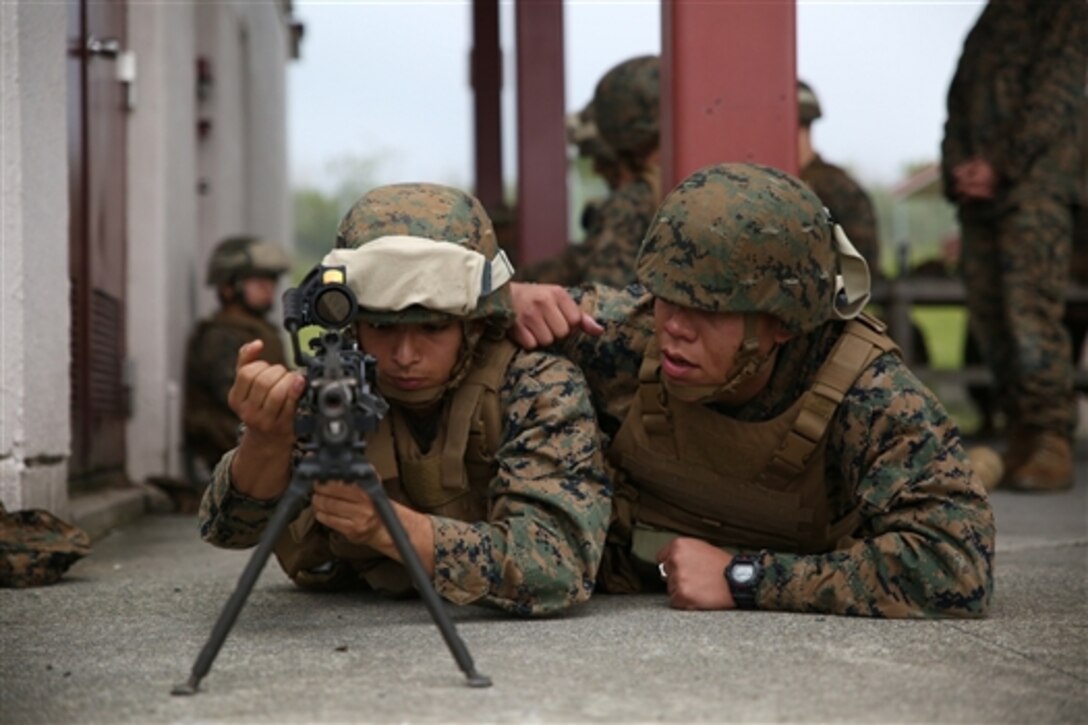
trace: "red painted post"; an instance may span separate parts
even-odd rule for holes
[[[470,71],[474,102],[474,148],[475,194],[491,214],[505,207],[503,184],[501,107],[502,69],[499,24],[499,0],[473,0],[473,46],[470,59]]]
[[[718,162],[745,161],[763,163],[797,174],[796,47],[796,10],[794,0],[735,0],[728,2],[706,2],[702,0],[663,0],[662,5],[662,162],[664,189],[669,189],[698,168]]]
[[[559,254],[568,244],[567,205],[567,159],[565,126],[563,6],[561,0],[522,1],[516,4],[518,151],[518,228],[517,251],[518,263],[523,265]]]

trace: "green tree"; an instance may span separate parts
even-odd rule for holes
[[[333,247],[340,219],[361,196],[380,183],[376,180],[385,156],[381,154],[374,156],[349,155],[329,161],[326,165],[326,173],[331,182],[329,191],[313,185],[300,186],[292,190],[292,199],[295,223],[296,278],[300,278]]]

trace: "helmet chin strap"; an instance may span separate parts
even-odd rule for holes
[[[759,352],[760,341],[756,331],[757,324],[756,313],[744,313],[744,337],[738,348],[737,356],[725,381],[717,385],[684,385],[672,382],[667,376],[663,376],[662,381],[667,392],[679,400],[689,403],[703,403],[724,402],[723,398],[732,394],[742,384],[762,373],[772,361],[777,344],[765,354]]]

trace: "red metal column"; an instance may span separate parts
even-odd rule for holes
[[[662,165],[666,190],[700,167],[726,161],[753,161],[797,173],[796,48],[796,10],[794,0],[735,0],[731,2],[706,2],[702,0],[663,0],[662,5]]]
[[[504,207],[503,184],[501,111],[502,65],[499,25],[499,0],[473,0],[473,44],[470,63],[471,84],[474,96],[474,138],[475,194],[491,214]]]
[[[565,115],[563,33],[563,9],[561,0],[522,0],[516,4],[518,149],[518,234],[517,253],[519,264],[531,263],[559,254],[568,245],[567,206],[567,161],[564,119]]]

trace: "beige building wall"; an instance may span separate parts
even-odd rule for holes
[[[128,113],[128,191],[127,364],[132,390],[132,414],[127,426],[127,475],[134,483],[160,476],[181,477],[180,405],[185,338],[196,317],[215,308],[214,294],[202,285],[208,251],[223,235],[245,231],[266,235],[288,244],[290,232],[286,137],[286,65],[289,61],[290,0],[242,3],[128,3],[128,43],[136,55],[135,105]],[[71,451],[69,403],[70,329],[68,260],[67,9],[64,3],[0,3],[0,205],[0,501],[10,509],[41,507],[65,516],[74,508],[67,488],[67,462]],[[204,102],[197,98],[197,57],[208,58],[215,80]],[[210,133],[202,140],[197,133],[200,120],[210,121]]]
[[[135,481],[162,476],[182,478],[180,414],[186,336],[197,318],[211,314],[217,304],[213,291],[204,285],[206,261],[217,240],[233,233],[258,233],[285,243],[290,239],[286,141],[286,70],[288,43],[286,5],[274,1],[254,3],[130,4],[130,37],[140,65],[139,104],[132,117],[129,160],[130,196],[129,354],[135,369],[134,409],[128,428],[128,474]],[[198,59],[211,77],[197,89]]]
[[[67,459],[70,451],[69,406],[69,344],[68,213],[66,109],[66,9],[62,3],[0,3],[0,249],[0,499],[8,509],[43,507],[65,514],[67,510]]]

